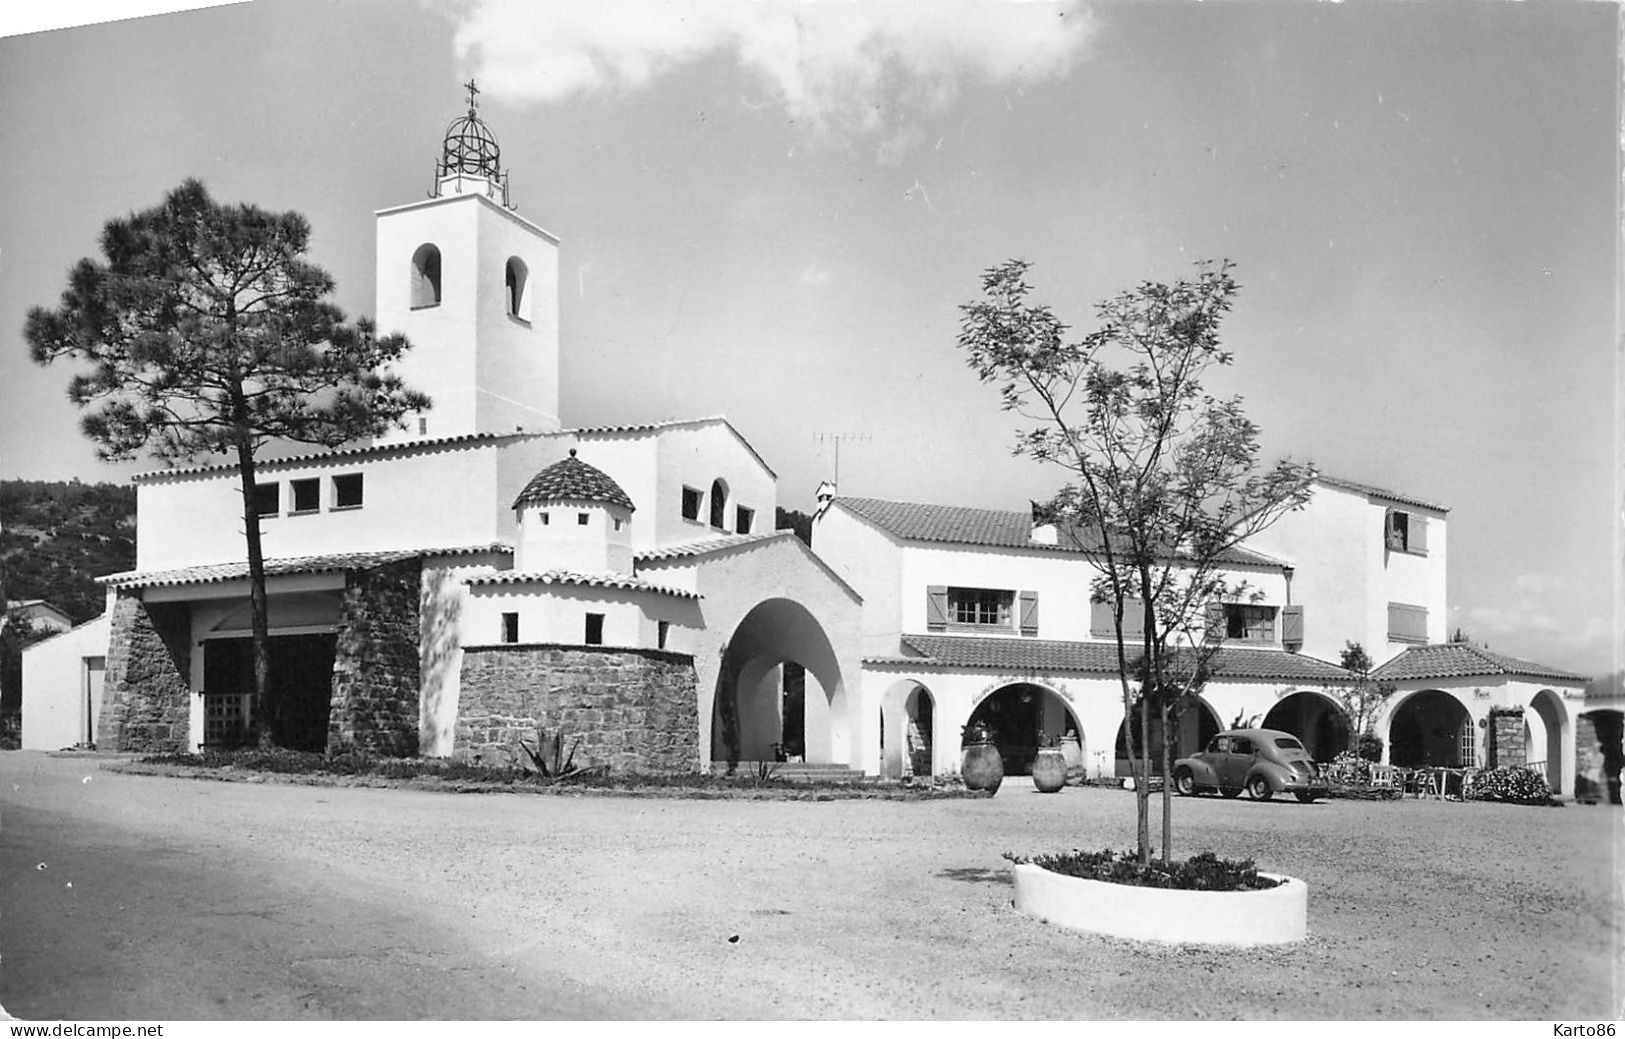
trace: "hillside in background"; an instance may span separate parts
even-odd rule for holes
[[[7,600],[46,599],[63,610],[78,624],[103,612],[105,593],[94,577],[134,568],[136,499],[134,487],[107,483],[57,482],[0,480],[0,585]]]

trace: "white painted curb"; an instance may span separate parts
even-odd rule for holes
[[[1283,882],[1277,887],[1261,891],[1223,892],[1174,890],[1127,885],[1067,876],[1027,863],[1014,866],[1015,907],[1022,912],[1058,926],[1123,938],[1170,943],[1196,943],[1246,947],[1292,943],[1304,939],[1307,932],[1307,885],[1301,880],[1276,874],[1259,874]]]

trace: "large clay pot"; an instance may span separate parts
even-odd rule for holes
[[[978,725],[969,728],[966,732],[962,763],[961,774],[967,788],[971,790],[987,790],[990,794],[995,793],[1001,784],[1004,776],[1002,757],[985,726]]]
[[[1038,792],[1058,792],[1065,784],[1067,765],[1065,757],[1060,747],[1047,747],[1039,749],[1033,763],[1031,773],[1034,786]]]

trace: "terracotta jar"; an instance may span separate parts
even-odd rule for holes
[[[1065,757],[1059,746],[1047,746],[1039,749],[1033,763],[1031,772],[1033,783],[1038,792],[1058,792],[1065,784],[1067,765]]]
[[[1001,784],[1004,776],[1002,757],[986,726],[980,722],[967,727],[965,733],[961,774],[967,788],[971,790],[987,790],[990,794],[995,793]]]

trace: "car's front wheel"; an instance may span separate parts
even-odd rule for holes
[[[1187,767],[1177,770],[1175,777],[1175,786],[1178,793],[1184,796],[1191,796],[1195,794],[1196,786],[1193,773]]]
[[[1255,775],[1248,782],[1246,788],[1249,795],[1252,799],[1259,801],[1266,801],[1271,798],[1273,791],[1267,778],[1261,775]]]

